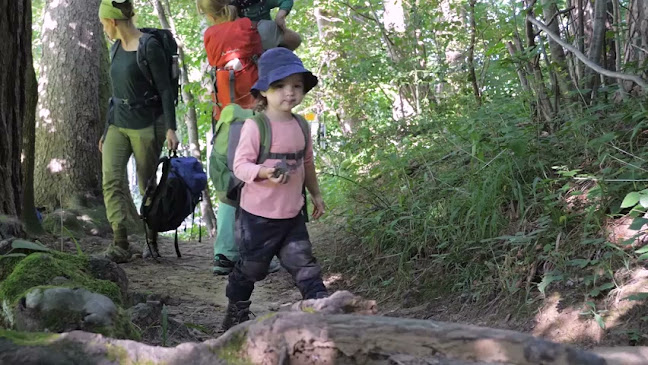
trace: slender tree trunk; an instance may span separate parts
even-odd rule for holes
[[[646,70],[646,63],[648,60],[648,1],[642,0],[631,0],[627,14],[627,25],[628,31],[626,41],[624,48],[624,54],[623,58],[625,63],[635,63],[638,70],[641,70],[640,76],[645,78],[648,74],[648,70]],[[626,90],[631,90],[634,85],[630,82],[625,81],[624,84]]]
[[[530,68],[530,74],[533,75],[531,86],[532,89],[535,93],[538,103],[537,105],[539,114],[545,122],[549,123],[553,120],[555,113],[548,95],[546,89],[542,72],[539,64],[540,58],[537,54],[529,63],[528,67]],[[537,47],[535,40],[535,31],[532,24],[527,20],[525,20],[525,30],[527,45],[531,50]]]
[[[43,229],[37,217],[35,208],[34,195],[34,174],[35,152],[35,128],[36,108],[38,100],[38,86],[34,69],[32,56],[30,51],[27,66],[27,86],[25,89],[26,111],[23,123],[23,160],[22,164],[23,172],[23,180],[22,221],[24,222],[27,232],[35,234],[43,233]]]
[[[100,23],[97,16],[100,0],[79,1],[75,0],[48,0],[46,4],[42,34],[44,44],[40,73],[38,112],[36,128],[36,155],[34,192],[37,204],[50,208],[87,206],[92,200],[101,201],[101,155],[97,147],[104,125],[104,116],[109,94],[108,63],[108,52]]]
[[[524,66],[520,64],[517,68],[518,75],[522,88],[526,93],[531,94],[532,92],[526,74]],[[506,45],[510,55],[513,57],[517,57],[519,51],[512,42],[507,42]]]
[[[622,35],[620,8],[618,0],[612,0],[613,10],[613,18],[615,41],[614,40],[615,49],[615,65],[614,69],[618,72],[622,72],[622,64],[623,54],[621,48],[623,44]],[[621,96],[625,95],[626,91],[624,85],[623,80],[617,78],[616,81],[619,87],[619,92]]]
[[[558,10],[555,0],[541,0],[545,22],[551,31],[557,35],[561,35],[560,26],[560,20],[557,16]],[[551,52],[552,61],[562,69],[566,69],[566,60],[565,53],[561,45],[549,38],[549,44]]]
[[[591,37],[588,53],[589,60],[598,65],[601,65],[601,60],[604,48],[606,23],[607,0],[595,0],[594,7],[594,18],[592,38]],[[587,85],[591,91],[592,101],[594,98],[599,78],[592,70],[588,68],[585,74]]]
[[[476,37],[475,5],[476,0],[470,0],[469,6],[470,8],[470,44],[468,54],[469,78],[472,84],[473,92],[478,106],[481,106],[482,103],[480,90],[477,83],[477,79],[475,71],[474,60],[474,52]]]
[[[0,187],[0,214],[20,217],[22,210],[22,169],[21,165],[22,133],[23,122],[28,114],[28,106],[27,95],[29,68],[33,67],[31,61],[31,0],[0,0],[0,32],[3,36],[3,45],[0,54],[0,132]]]
[[[585,32],[584,5],[583,0],[577,0],[577,10],[578,18],[577,25],[578,29],[577,33],[578,49],[582,54],[585,54]],[[576,61],[577,67],[577,75],[579,82],[579,87],[583,86],[584,65],[583,66],[582,62]]]
[[[201,153],[200,140],[198,135],[197,118],[193,93],[183,86],[182,91],[182,96],[187,108],[187,112],[185,116],[185,123],[187,127],[191,155],[201,161]],[[178,38],[178,34],[172,16],[167,17],[167,13],[171,14],[169,0],[165,0],[166,10],[161,0],[157,0],[153,2],[160,23],[163,28],[172,30],[176,38],[178,45],[179,60],[182,68],[181,77],[181,82],[184,86],[189,84],[188,71],[184,55],[184,42]],[[202,194],[201,208],[202,216],[205,222],[207,230],[209,233],[210,237],[214,236],[216,229],[216,219],[208,188],[206,188]]]

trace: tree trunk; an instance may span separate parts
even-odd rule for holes
[[[545,23],[554,34],[561,35],[559,24],[560,20],[557,15],[558,9],[555,0],[541,0]],[[553,62],[557,64],[561,70],[566,69],[566,60],[565,53],[561,45],[549,38],[549,43]]]
[[[184,102],[187,107],[187,112],[185,115],[185,123],[187,128],[189,143],[189,148],[192,156],[202,162],[200,140],[198,135],[197,116],[195,106],[194,95],[188,88],[182,87],[182,95]],[[189,85],[188,70],[184,55],[184,42],[180,39],[172,17],[167,17],[167,12],[171,14],[169,1],[166,1],[166,10],[160,0],[155,0],[154,5],[160,23],[163,28],[172,30],[178,44],[179,60],[182,68],[181,77],[181,85]],[[201,211],[209,236],[213,237],[216,232],[216,219],[209,192],[208,187],[202,192]]]
[[[29,68],[33,68],[31,61],[31,0],[0,0],[0,32],[3,36],[3,45],[0,54],[0,132],[0,187],[0,214],[20,217],[22,212],[22,174],[21,159],[23,122],[29,113],[28,109],[29,104],[26,91],[29,85]]]
[[[125,340],[114,340],[95,334],[78,331],[52,336],[41,344],[25,346],[0,337],[0,361],[30,365],[46,359],[53,363],[111,363],[118,352],[121,363],[144,363],[177,365],[190,364],[203,365],[240,363],[253,364],[439,364],[455,365],[464,364],[493,364],[528,365],[535,364],[558,365],[576,364],[605,365],[607,360],[592,353],[565,345],[554,343],[519,332],[433,321],[365,315],[375,313],[375,308],[366,308],[355,314],[345,314],[339,304],[346,306],[349,301],[337,300],[346,292],[337,292],[332,297],[309,302],[324,302],[324,304],[295,305],[288,311],[246,322],[233,328],[218,338],[201,343],[186,343],[173,348],[156,347]]]
[[[52,209],[56,207],[87,206],[90,199],[101,198],[101,156],[97,146],[103,130],[109,88],[107,48],[97,13],[100,1],[48,0],[45,8],[42,34],[43,46],[39,87],[40,96],[37,113],[36,137],[35,196],[37,204]]]
[[[531,80],[531,87],[537,98],[538,113],[547,124],[552,121],[555,114],[551,102],[547,93],[542,71],[539,64],[540,59],[539,55],[537,55],[531,59],[528,65],[529,70],[529,74],[533,76]],[[525,22],[525,31],[528,49],[533,49],[537,46],[535,42],[535,31],[531,22],[527,19]],[[521,45],[517,45],[519,49],[522,49]]]
[[[592,38],[591,37],[588,53],[588,59],[597,65],[601,65],[601,60],[604,48],[606,23],[607,0],[595,0],[594,9],[594,18]],[[592,99],[593,101],[599,78],[592,70],[588,68],[585,73],[586,85],[591,91]]]
[[[627,25],[628,31],[626,41],[624,48],[624,54],[623,58],[625,63],[636,63],[636,68],[641,76],[645,78],[648,74],[648,70],[646,70],[646,63],[648,60],[648,1],[642,0],[631,0],[627,15]],[[628,81],[624,82],[626,90],[631,90],[633,85]]]
[[[25,89],[26,111],[23,123],[23,160],[22,164],[23,172],[23,189],[22,212],[21,218],[24,223],[27,232],[34,234],[42,233],[43,229],[36,213],[34,198],[34,174],[35,152],[35,126],[36,110],[38,99],[38,86],[33,65],[33,60],[30,52],[27,71],[27,86]]]
[[[474,60],[474,52],[476,37],[475,5],[476,0],[470,0],[469,6],[470,8],[470,44],[468,54],[469,78],[472,84],[473,92],[478,106],[481,106],[481,96],[479,88],[475,71]]]

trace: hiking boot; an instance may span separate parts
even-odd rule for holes
[[[252,301],[241,301],[234,303],[230,301],[227,308],[226,314],[221,326],[221,330],[224,332],[228,330],[232,327],[236,325],[244,322],[250,319],[250,312],[249,308]]]
[[[119,264],[128,262],[132,256],[128,250],[116,245],[117,244],[111,244],[106,250],[103,254],[104,257],[114,262]]]
[[[230,260],[225,256],[221,254],[217,254],[214,261],[213,271],[214,275],[228,275],[233,269],[235,265],[235,262]]]

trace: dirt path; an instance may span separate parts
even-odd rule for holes
[[[225,291],[228,276],[216,276],[212,274],[212,262],[213,252],[212,239],[208,238],[200,243],[196,241],[180,242],[181,258],[176,257],[172,239],[162,238],[160,244],[160,251],[163,257],[158,262],[148,259],[136,259],[122,266],[129,278],[129,291],[144,294],[154,294],[161,297],[166,302],[169,318],[187,326],[191,329],[189,338],[184,334],[175,337],[172,329],[169,334],[171,344],[189,340],[199,341],[220,335],[219,328],[227,302]],[[272,274],[257,285],[252,297],[251,311],[257,316],[261,316],[271,311],[279,309],[279,305],[298,301],[301,297],[290,276],[284,269]],[[154,338],[144,338],[145,342],[159,342]]]

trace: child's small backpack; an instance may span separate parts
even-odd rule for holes
[[[238,206],[240,199],[240,191],[244,183],[233,175],[233,163],[235,152],[239,142],[242,127],[246,119],[253,119],[256,123],[260,133],[260,146],[259,155],[256,162],[260,164],[269,158],[278,159],[284,158],[291,159],[297,159],[295,154],[285,154],[271,153],[272,130],[269,121],[264,113],[255,113],[251,110],[242,108],[236,104],[230,104],[223,109],[214,131],[213,146],[210,158],[209,171],[212,182],[220,200],[231,205]],[[307,145],[310,134],[308,122],[301,115],[293,115],[300,124]],[[305,154],[305,150],[298,153],[301,157]]]
[[[248,18],[240,18],[236,20],[215,25],[208,28],[204,35],[206,52],[209,63],[212,68],[211,73],[213,90],[212,97],[214,104],[212,115],[214,121],[219,120],[222,109],[230,103],[236,103],[245,108],[252,108],[256,103],[255,98],[251,95],[250,90],[258,78],[257,60],[263,52],[261,40],[255,24]],[[234,67],[229,63],[238,59],[238,67]],[[223,38],[223,34],[228,35]]]
[[[147,28],[141,28],[140,31],[144,33],[140,38],[137,50],[137,54],[136,58],[138,66],[150,84],[154,85],[153,78],[149,67],[149,63],[147,53],[147,46],[149,41],[154,38],[162,45],[166,58],[166,62],[174,94],[174,101],[177,106],[178,101],[179,87],[179,79],[180,75],[178,49],[177,43],[171,31],[167,29]],[[111,47],[110,55],[111,62],[114,57],[120,45],[120,40],[117,40]]]
[[[148,182],[140,209],[140,216],[147,227],[156,232],[164,232],[176,229],[175,242],[176,256],[181,257],[178,245],[177,229],[188,216],[194,212],[195,207],[201,199],[201,195],[207,184],[207,178],[201,163],[194,157],[177,157],[174,151],[170,157],[163,157],[158,161],[162,166],[162,174],[160,180],[156,185],[157,176],[154,174]]]

